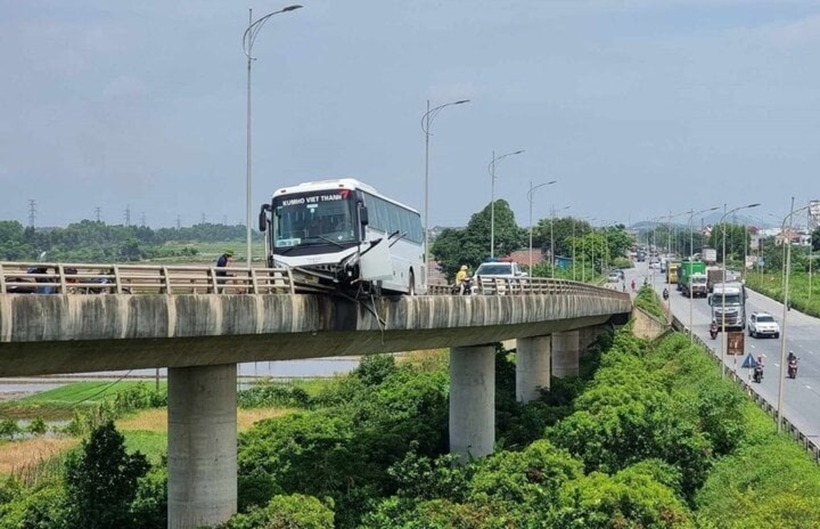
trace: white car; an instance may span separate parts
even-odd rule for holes
[[[523,272],[517,263],[513,262],[499,261],[481,263],[477,269],[473,277],[473,291],[482,290],[486,293],[493,293],[482,286],[482,279],[501,279],[510,280],[510,282],[516,282],[527,276],[527,273]]]
[[[764,312],[755,312],[750,315],[747,327],[748,329],[749,336],[757,338],[769,336],[767,337],[779,338],[780,334],[780,330],[779,325],[771,314]]]

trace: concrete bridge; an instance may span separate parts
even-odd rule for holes
[[[628,294],[569,281],[529,278],[525,283],[493,282],[491,295],[460,296],[440,295],[392,297],[360,301],[324,295],[296,293],[299,285],[286,270],[240,270],[244,275],[235,290],[218,288],[213,269],[186,267],[184,273],[169,267],[142,267],[131,281],[128,270],[99,266],[96,273],[110,278],[105,295],[86,295],[92,283],[85,282],[74,292],[62,265],[53,265],[55,272],[44,272],[58,294],[9,293],[9,286],[24,283],[17,275],[21,269],[0,262],[0,336],[0,376],[22,376],[121,369],[167,367],[169,388],[168,421],[169,527],[187,529],[224,522],[237,510],[236,456],[236,364],[242,362],[312,358],[450,347],[450,451],[478,458],[492,453],[494,442],[494,342],[517,339],[516,392],[520,401],[530,401],[549,385],[550,376],[577,376],[579,353],[609,325],[625,323],[632,307]]]

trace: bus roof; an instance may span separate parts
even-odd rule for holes
[[[384,195],[379,192],[373,187],[354,178],[339,178],[304,182],[286,187],[277,189],[274,193],[274,197],[279,195],[316,191],[338,189],[348,189],[361,190],[412,211],[418,213],[416,209]]]

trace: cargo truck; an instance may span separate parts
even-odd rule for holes
[[[722,268],[713,266],[711,267],[707,267],[706,271],[707,279],[707,289],[709,293],[713,293],[713,288],[715,284],[724,282],[723,273]]]
[[[713,290],[708,298],[708,302],[711,307],[712,322],[715,321],[720,331],[735,330],[743,330],[746,324],[745,307],[746,298],[745,291],[745,287],[740,282],[731,282],[727,283],[717,283],[713,286]]]
[[[700,261],[685,260],[681,262],[679,270],[679,289],[683,295],[690,297],[706,297],[708,293],[707,288],[706,263]]]
[[[702,248],[702,257],[703,261],[709,264],[714,264],[717,260],[717,254],[716,249],[712,248]]]
[[[668,260],[666,264],[666,275],[667,283],[672,284],[677,284],[679,279],[679,272],[680,262],[678,261]]]

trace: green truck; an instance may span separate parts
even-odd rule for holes
[[[682,294],[689,297],[706,297],[708,293],[707,284],[706,263],[701,261],[684,260],[680,263],[678,287]]]

